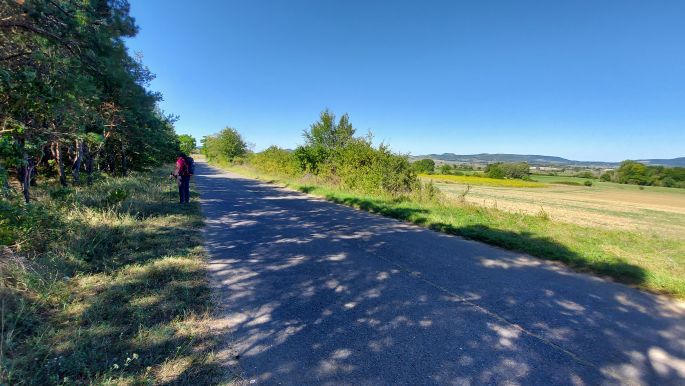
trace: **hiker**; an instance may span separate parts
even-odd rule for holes
[[[194,171],[194,160],[190,157],[181,152],[178,156],[175,170],[171,174],[171,176],[176,178],[178,183],[180,204],[189,203],[190,194],[189,189],[190,178]]]

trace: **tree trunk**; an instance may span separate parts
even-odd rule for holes
[[[124,143],[122,142],[121,146],[122,168],[122,174],[124,177],[127,176],[127,163],[125,147]]]
[[[53,141],[51,148],[52,154],[56,162],[60,185],[63,187],[67,187],[67,181],[64,168],[64,160],[61,145],[58,141]]]
[[[80,185],[80,171],[83,158],[83,142],[81,139],[77,139],[75,143],[76,145],[75,151],[76,153],[76,157],[74,161],[73,168],[73,185]]]
[[[88,186],[92,185],[93,162],[93,158],[94,156],[91,152],[91,147],[86,144],[84,144],[85,167],[85,168],[87,175],[87,184]]]
[[[22,167],[22,192],[26,203],[30,203],[30,190],[32,170],[32,159],[28,155],[28,154],[24,149],[22,156],[23,157],[22,162],[23,166]]]

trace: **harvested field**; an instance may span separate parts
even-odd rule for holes
[[[653,233],[663,237],[685,239],[685,190],[672,188],[648,187],[641,189],[637,186],[594,181],[593,187],[563,185],[550,183],[545,189],[484,186],[473,186],[465,197],[467,202],[508,211],[535,214],[544,211],[554,220],[583,225]],[[464,191],[465,185],[461,184],[436,182],[436,186],[449,195],[458,195]],[[560,177],[548,177],[547,180],[551,182]],[[580,182],[585,180],[578,178]]]
[[[518,179],[499,179],[477,176],[440,175],[438,174],[420,174],[419,177],[424,180],[428,181],[432,181],[436,183],[448,183],[465,184],[483,186],[497,186],[517,188],[538,188],[545,187],[547,184],[533,181],[526,181]]]

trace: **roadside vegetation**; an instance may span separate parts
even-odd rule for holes
[[[138,32],[126,1],[33,0],[0,2],[0,205],[0,384],[23,385],[123,384],[208,384],[219,371],[213,355],[215,342],[208,332],[209,295],[199,231],[202,221],[197,203],[181,207],[172,202],[171,182],[167,177],[171,167],[155,169],[173,160],[180,147],[194,147],[193,139],[176,137],[173,116],[166,115],[156,106],[162,95],[146,89],[154,75],[142,64],[140,56],[130,57],[123,41]]]
[[[574,268],[607,276],[643,289],[685,298],[685,242],[678,238],[663,238],[656,234],[584,226],[553,220],[543,207],[533,214],[510,212],[474,204],[467,201],[471,184],[467,182],[461,194],[448,195],[441,192],[429,180],[439,178],[463,181],[484,181],[490,184],[524,184],[539,187],[547,184],[512,178],[491,178],[467,176],[418,174],[417,171],[425,171],[431,165],[412,166],[405,156],[392,153],[386,146],[374,147],[369,138],[324,142],[326,146],[315,146],[321,142],[312,140],[314,133],[321,138],[337,138],[343,132],[342,138],[354,139],[354,132],[346,115],[341,121],[344,126],[341,130],[326,110],[317,122],[305,131],[305,143],[293,151],[272,147],[258,153],[250,153],[245,149],[244,155],[233,160],[226,158],[220,162],[209,156],[210,162],[226,167],[248,176],[279,182],[291,187],[335,202],[406,221],[440,231],[461,236],[548,259],[560,261]],[[361,145],[362,151],[349,144]]]
[[[3,219],[1,225],[3,244],[0,264],[3,329],[0,344],[0,384],[207,384],[221,373],[214,355],[216,342],[209,332],[210,291],[206,280],[200,230],[202,219],[197,202],[187,206],[176,205],[176,196],[170,197],[169,166],[152,172],[133,172],[129,176],[116,178],[101,176],[92,186],[66,188],[42,186],[34,189],[34,200],[30,206],[21,205],[19,196],[2,201]]]

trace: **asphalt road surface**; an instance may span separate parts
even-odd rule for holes
[[[559,265],[359,211],[212,168],[198,161],[195,180],[206,219],[205,235],[210,257],[209,265],[222,327],[220,334],[238,359],[240,374],[246,383],[296,385],[369,385],[480,384],[563,385],[634,384],[685,385],[685,309],[684,304],[585,274],[575,273]]]

